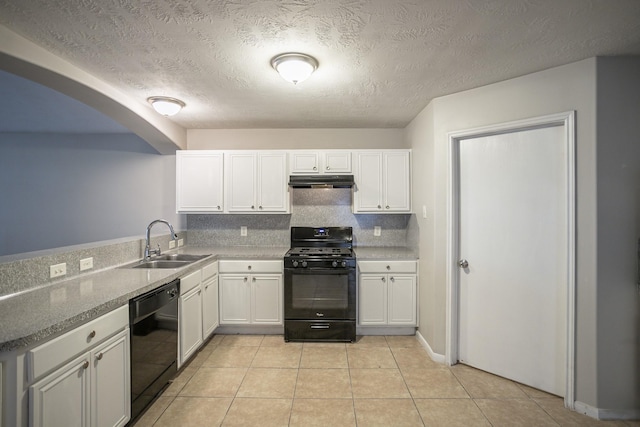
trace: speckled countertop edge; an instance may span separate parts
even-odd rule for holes
[[[77,276],[26,292],[0,301],[0,352],[7,352],[29,347],[80,325],[99,316],[128,303],[130,299],[201,268],[208,263],[220,259],[236,259],[240,258],[263,259],[282,259],[288,248],[282,247],[188,247],[172,252],[210,256],[178,269],[134,269],[118,266],[89,274]]]
[[[8,298],[0,302],[0,352],[7,352],[29,347],[73,328],[128,303],[130,299],[198,269],[210,262],[222,259],[282,259],[288,248],[284,247],[241,246],[219,247],[194,247],[190,246],[173,252],[210,256],[179,269],[132,269],[119,266],[62,281]],[[417,259],[415,252],[407,248],[389,247],[358,247],[355,251],[358,259]]]

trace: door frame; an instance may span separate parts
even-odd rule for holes
[[[564,403],[566,408],[574,409],[575,393],[575,247],[575,110],[561,113],[452,132],[447,134],[449,176],[447,181],[447,219],[448,223],[447,234],[446,305],[448,312],[446,319],[446,337],[445,360],[448,366],[458,362],[459,338],[459,300],[460,296],[459,271],[457,261],[460,257],[460,243],[459,239],[460,217],[459,212],[460,184],[459,180],[460,172],[459,155],[460,141],[467,139],[563,125],[567,161],[566,165],[567,199],[567,264],[566,355],[566,370]]]

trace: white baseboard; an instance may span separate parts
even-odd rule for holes
[[[580,413],[599,420],[635,420],[640,419],[640,409],[605,409],[597,408],[587,404],[577,401],[574,404],[574,408],[576,412]]]
[[[439,354],[434,352],[426,340],[420,333],[421,332],[417,331],[416,334],[417,339],[426,350],[430,358],[434,361],[438,363],[445,364],[446,360],[445,355]]]

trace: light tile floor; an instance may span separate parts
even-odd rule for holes
[[[333,426],[557,426],[640,426],[640,421],[597,421],[564,408],[562,399],[514,382],[462,365],[449,367],[433,362],[414,336],[364,336],[354,344],[332,343],[284,343],[282,336],[240,335],[215,335],[178,374],[175,380],[136,423],[136,427],[159,426]]]

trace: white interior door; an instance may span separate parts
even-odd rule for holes
[[[459,140],[459,256],[468,262],[468,267],[459,269],[459,311],[458,358],[461,362],[561,396],[565,393],[568,246],[567,242],[568,212],[567,156],[564,130],[562,125]]]

